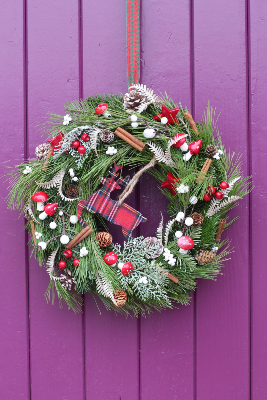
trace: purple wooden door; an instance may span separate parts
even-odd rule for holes
[[[0,291],[1,300],[0,321],[0,398],[8,400],[28,399],[35,400],[90,400],[263,400],[267,398],[266,286],[267,282],[266,253],[266,177],[267,78],[266,74],[267,54],[267,2],[263,0],[199,0],[143,0],[141,7],[141,81],[158,92],[166,91],[176,101],[188,106],[199,120],[208,101],[221,113],[219,124],[226,146],[243,153],[244,174],[254,174],[254,192],[242,200],[238,210],[240,219],[229,232],[236,251],[217,282],[200,282],[189,306],[138,319],[127,319],[109,312],[99,303],[100,314],[91,295],[85,296],[84,314],[76,315],[70,311],[46,304],[43,295],[48,283],[47,274],[29,256],[23,227],[24,221],[17,212],[7,211],[4,199],[7,193],[6,184],[1,181],[1,268]],[[42,142],[41,133],[36,126],[46,119],[46,112],[62,113],[66,101],[97,93],[123,93],[127,90],[126,69],[126,16],[125,1],[87,0],[34,0],[14,1],[2,0],[0,18],[1,77],[0,82],[1,110],[1,166],[11,165],[21,158],[34,155],[35,146]],[[149,218],[149,223],[140,227],[140,234],[153,233],[157,223],[152,217],[165,205],[154,201],[157,186],[144,176],[132,204],[136,202],[141,212]]]

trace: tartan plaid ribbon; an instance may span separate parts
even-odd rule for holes
[[[127,69],[128,87],[132,86],[131,85],[139,83],[140,75],[140,0],[126,0],[127,6],[127,60]]]

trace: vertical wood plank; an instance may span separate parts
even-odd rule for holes
[[[153,315],[141,319],[140,342],[140,368],[141,396],[142,400],[181,399],[192,400],[194,392],[194,357],[193,353],[194,335],[194,308],[192,303],[189,307],[181,306],[177,309],[163,311],[160,315],[155,311]],[[141,76],[141,82],[154,89],[157,93],[166,91],[178,105],[180,100],[183,105],[191,108],[190,87],[190,4],[188,0],[176,2],[168,0],[163,3],[157,0],[142,2],[141,29],[141,57],[142,61]],[[165,223],[169,220],[166,212],[167,202],[157,187],[157,182],[147,174],[141,178],[140,189],[140,211],[149,220],[144,224],[140,225],[140,234],[144,236],[154,236],[160,220],[160,210],[164,213]]]
[[[50,0],[44,2],[28,0],[28,57],[29,61],[28,78],[29,154],[33,157],[35,147],[44,140],[36,126],[47,119],[47,113],[52,112],[62,114],[66,102],[79,97],[79,84],[78,29],[78,2],[74,0],[68,0],[61,2]],[[74,398],[78,400],[84,399],[83,380],[83,353],[82,330],[82,314],[76,315],[65,307],[60,311],[57,302],[53,308],[52,304],[47,305],[44,299],[44,293],[50,281],[44,268],[39,268],[36,261],[30,260],[30,284],[31,350],[32,400]]]
[[[241,219],[233,225],[227,233],[232,241],[235,251],[226,265],[224,270],[225,276],[220,276],[216,282],[199,281],[197,296],[197,399],[201,400],[250,399],[249,388],[249,289],[249,221],[248,198],[244,198],[231,216],[238,214]],[[246,17],[245,2],[237,0],[215,1],[207,0],[203,2],[195,2],[194,7],[195,71],[195,98],[196,118],[200,118],[208,102],[220,112],[219,126],[224,144],[229,147],[237,153],[242,153],[243,169],[244,174],[248,174],[247,122],[246,29]]]
[[[20,398],[29,398],[29,367],[27,285],[27,265],[25,265],[25,236],[23,228],[24,222],[23,218],[18,219],[19,212],[6,209],[7,184],[2,178],[1,185],[0,208],[2,217],[0,226],[1,244],[0,248],[1,254],[1,262],[0,299],[1,305],[0,320],[1,330],[0,351],[1,355],[0,368],[0,390],[2,398],[13,400]],[[0,47],[1,56],[0,61],[1,76],[0,83],[1,109],[0,117],[2,134],[1,139],[0,157],[1,161],[1,176],[7,173],[6,166],[12,166],[24,159],[24,124],[23,53],[24,42],[23,38],[24,30],[23,1],[19,5],[4,0],[1,5],[0,22],[0,34],[1,38]]]
[[[101,311],[101,316],[91,295],[86,295],[85,315],[86,355],[86,391],[88,399],[101,400],[106,399],[113,400],[137,400],[139,393],[139,368],[137,319],[126,318],[106,310],[98,299],[98,304]],[[83,2],[83,49],[84,97],[97,93],[101,94],[108,93],[123,93],[127,92],[126,25],[126,2],[108,2],[104,0],[96,2]],[[118,232],[114,236],[114,241],[122,241],[121,229],[117,226],[111,233]],[[134,206],[133,196],[128,203]]]
[[[251,204],[252,244],[251,248],[252,254],[252,352],[252,363],[251,367],[252,371],[252,400],[263,399],[267,397],[266,374],[267,369],[266,318],[267,305],[266,296],[267,274],[265,257],[267,216],[265,211],[267,194],[265,182],[267,165],[266,158],[266,128],[267,124],[266,107],[267,93],[266,95],[267,81],[266,67],[267,51],[266,47],[267,33],[266,23],[267,15],[267,3],[264,1],[256,1],[252,0],[249,7],[250,27],[250,43],[251,47],[250,58],[250,85],[249,102],[251,114],[250,125],[251,130],[250,143],[252,153],[251,156],[251,172],[253,176],[254,189],[251,195]]]

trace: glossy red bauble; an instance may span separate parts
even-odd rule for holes
[[[123,266],[121,270],[121,272],[124,276],[128,276],[133,270],[133,266],[132,263],[128,262],[126,262]]]
[[[73,253],[72,252],[70,249],[66,249],[63,254],[66,258],[71,258]]]
[[[83,146],[79,146],[78,149],[79,154],[83,155],[86,151],[86,148]]]
[[[109,265],[113,265],[117,262],[118,258],[117,254],[113,252],[108,252],[104,257],[104,259],[105,263]]]
[[[79,265],[80,260],[78,259],[73,259],[73,266],[77,266],[76,267]]]
[[[100,115],[101,114],[102,114],[107,110],[108,106],[106,103],[100,103],[96,108],[95,110],[96,114]]]
[[[88,142],[90,140],[90,136],[87,134],[85,133],[81,135],[81,140],[85,142]]]
[[[229,186],[230,185],[226,182],[221,182],[220,184],[220,188],[223,189],[227,189]]]
[[[41,191],[34,193],[32,197],[32,200],[36,202],[45,202],[49,198],[47,194],[45,192]]]
[[[77,140],[76,140],[72,142],[71,147],[75,149],[76,149],[80,146],[80,142]]]
[[[210,201],[211,200],[211,196],[208,195],[210,194],[205,193],[203,199],[205,201]]]
[[[223,198],[224,198],[224,194],[222,192],[218,191],[217,191],[214,196],[215,198],[219,200]]]
[[[59,269],[63,269],[66,268],[66,262],[64,261],[59,261],[58,265]]]
[[[189,148],[191,154],[198,154],[202,145],[202,140],[200,139],[188,145],[188,149]]]
[[[185,250],[189,250],[193,248],[194,246],[194,242],[192,238],[188,236],[181,236],[177,241],[178,246],[183,249]]]
[[[54,215],[56,210],[58,206],[58,203],[52,203],[48,204],[44,206],[44,210],[47,215],[52,216]]]
[[[173,138],[173,140],[178,139],[179,139],[174,145],[173,143],[173,147],[180,147],[185,143],[186,139],[185,134],[183,133],[180,133],[176,134]],[[181,138],[181,139],[178,138],[182,137]]]
[[[207,194],[211,197],[215,194],[216,190],[213,186],[209,185],[206,191]]]

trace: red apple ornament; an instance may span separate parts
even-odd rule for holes
[[[78,149],[80,145],[80,144],[79,140],[76,140],[72,142],[71,147],[75,149]]]
[[[79,154],[81,155],[85,154],[86,150],[87,149],[83,146],[79,146],[78,149]]]
[[[66,249],[63,254],[66,258],[71,258],[73,253],[72,252],[70,249]]]
[[[73,259],[73,266],[74,266],[78,267],[80,260],[78,259]]]
[[[220,184],[220,188],[223,189],[227,189],[229,186],[230,185],[226,182],[221,182]]]
[[[104,256],[104,260],[106,264],[113,266],[115,265],[118,259],[118,257],[116,253],[112,252],[109,252]]]
[[[213,186],[209,185],[207,188],[206,193],[211,197],[215,194],[216,190]]]
[[[205,193],[203,197],[203,200],[206,201],[210,201],[211,200],[211,196],[207,193]]]
[[[123,265],[121,269],[121,273],[125,276],[127,276],[133,271],[133,267],[132,263],[128,262],[127,262],[124,264]]]
[[[194,246],[194,242],[192,238],[188,236],[181,236],[177,241],[178,246],[182,249],[187,250],[189,250],[193,248]]]
[[[218,191],[217,191],[214,196],[216,199],[220,200],[224,198],[224,194],[222,192]]]
[[[88,142],[90,140],[90,136],[87,134],[85,133],[81,135],[81,140],[85,142]]]
[[[48,204],[44,206],[44,210],[47,215],[52,216],[54,215],[56,210],[58,206],[58,203],[52,203]]]
[[[66,268],[66,262],[64,261],[59,261],[58,265],[59,269],[63,269]]]

